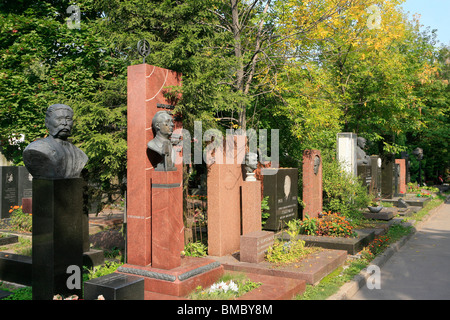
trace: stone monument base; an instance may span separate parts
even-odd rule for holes
[[[33,211],[32,222],[33,226],[32,235],[32,294],[33,300],[51,300],[55,294],[59,294],[64,296],[75,295],[81,296],[82,291],[81,287],[83,264],[83,228],[82,224],[83,208],[83,195],[85,183],[81,177],[73,179],[58,179],[54,180],[38,179],[33,179]],[[69,287],[68,282],[74,285]]]
[[[211,285],[219,279],[223,274],[223,268],[221,264],[214,260],[206,258],[186,257],[181,259],[181,266],[175,268],[170,270],[160,269],[149,266],[144,267],[135,265],[125,264],[117,269],[118,273],[130,274],[144,278],[144,288],[145,292],[157,293],[175,297],[182,297],[187,295],[199,286],[206,287]]]

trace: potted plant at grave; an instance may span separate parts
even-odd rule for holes
[[[381,211],[383,207],[380,202],[373,198],[369,204],[368,208],[371,213],[377,213]]]

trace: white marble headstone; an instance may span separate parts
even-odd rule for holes
[[[357,160],[356,155],[357,139],[357,135],[354,133],[350,133],[344,132],[346,133],[337,133],[337,159],[342,165],[345,171],[352,173],[356,178],[357,174]]]

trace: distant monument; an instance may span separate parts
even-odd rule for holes
[[[245,156],[245,166],[246,176],[245,181],[256,181],[255,175],[254,171],[257,169],[258,161],[258,153],[248,152]]]
[[[46,113],[45,124],[49,131],[49,136],[43,139],[36,140],[27,146],[23,153],[24,164],[32,176],[39,179],[59,179],[78,178],[88,159],[85,153],[67,140],[71,133],[73,122],[73,111],[69,106],[62,104],[54,104],[49,107]]]
[[[364,149],[366,145],[366,139],[362,137],[358,137],[357,140],[356,154],[357,162],[357,166],[370,166],[371,162],[371,160],[370,156],[366,155]]]

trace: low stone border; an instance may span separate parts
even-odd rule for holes
[[[16,235],[10,235],[6,236],[0,237],[0,246],[7,245],[15,243],[19,242],[18,241],[18,236]]]
[[[398,251],[402,246],[408,242],[408,241],[435,212],[448,201],[450,200],[450,196],[448,196],[444,203],[429,211],[418,224],[414,227],[415,221],[405,223],[405,225],[410,225],[413,227],[412,231],[409,235],[405,236],[389,246],[384,252],[373,260],[372,261],[367,268],[363,269],[362,271],[351,280],[343,285],[338,292],[327,298],[326,300],[346,300],[351,298],[355,294],[366,284],[367,280],[371,274],[366,271],[368,267],[372,265],[378,266],[380,268],[392,257],[394,253]]]

